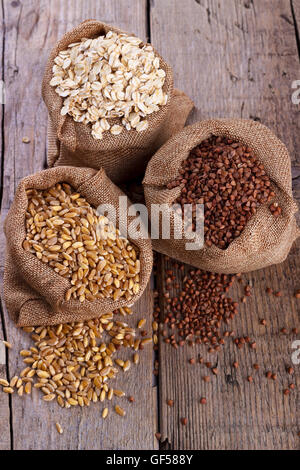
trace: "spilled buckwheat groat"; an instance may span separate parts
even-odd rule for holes
[[[175,348],[186,345],[192,346],[193,356],[187,359],[192,375],[195,365],[207,368],[211,375],[201,374],[203,386],[206,387],[224,373],[218,357],[214,363],[207,361],[196,352],[196,344],[206,345],[208,353],[215,353],[225,344],[224,340],[230,337],[239,350],[246,346],[255,353],[257,346],[256,341],[248,335],[236,337],[235,331],[222,331],[222,325],[227,324],[234,318],[238,311],[238,303],[226,296],[236,277],[244,292],[250,294],[253,286],[251,281],[246,283],[240,274],[232,275],[223,275],[206,272],[199,269],[191,269],[187,266],[165,256],[160,260],[166,277],[158,279],[163,282],[157,286],[161,289],[161,297],[158,290],[155,294],[154,316],[161,339],[159,346],[164,342]],[[278,381],[282,378],[287,382],[282,391],[287,400],[298,387],[291,380],[295,372],[294,367],[285,364],[284,371],[280,368],[276,371],[264,371],[261,364],[253,362],[251,369],[245,373],[245,364],[243,364],[241,380],[250,387],[258,387],[265,376],[269,383]],[[298,328],[295,326],[291,328],[284,327],[280,331],[287,335],[294,335],[298,334]],[[232,375],[236,375],[242,363],[235,360],[231,363]],[[170,413],[174,404],[173,400],[166,396],[166,403]],[[266,327],[268,323],[264,318],[258,318],[258,329],[262,325]],[[208,401],[205,395],[199,398],[199,405],[206,405]],[[154,268],[158,270],[158,262],[156,258]],[[245,295],[246,300],[250,299],[251,295]],[[183,424],[185,417],[179,420]],[[154,373],[158,370],[158,363]],[[160,298],[162,309],[159,303]]]
[[[38,259],[47,264],[57,273],[66,278],[70,279],[72,286],[65,294],[65,300],[77,299],[81,302],[92,301],[96,299],[111,298],[115,301],[125,298],[128,302],[138,292],[140,287],[139,283],[140,263],[136,249],[132,246],[128,240],[121,236],[119,230],[104,215],[98,215],[96,209],[89,204],[86,199],[72,189],[69,184],[59,183],[49,189],[43,190],[27,189],[28,205],[26,216],[26,238],[23,244],[24,249],[34,254]]]
[[[169,337],[167,331],[163,329],[164,342],[169,343],[174,347],[182,346],[187,343],[205,344],[210,348],[210,352],[218,351],[224,343],[220,330],[222,324],[228,324],[235,316],[238,312],[238,303],[226,296],[226,294],[237,276],[232,275],[224,275],[205,272],[198,269],[191,269],[188,274],[183,280],[182,290],[175,295],[171,297],[168,291],[174,277],[174,270],[167,270],[166,274],[165,293],[164,297],[165,305],[165,315],[163,321],[165,327],[169,327],[173,332]],[[175,262],[174,269],[180,269],[185,266]],[[194,365],[195,359],[191,358],[189,362]]]
[[[33,387],[41,390],[45,402],[56,401],[62,408],[69,408],[73,406],[88,406],[93,402],[111,401],[114,396],[121,398],[125,396],[125,391],[113,388],[109,382],[115,378],[120,370],[124,372],[129,371],[131,360],[124,361],[116,356],[121,348],[131,348],[136,351],[149,342],[149,337],[142,340],[136,338],[136,331],[126,323],[116,319],[116,313],[111,313],[86,322],[71,323],[48,327],[24,327],[24,331],[31,333],[31,337],[34,342],[34,346],[27,350],[21,350],[20,354],[26,367],[9,382],[4,379],[0,379],[0,384],[4,392],[9,393],[17,392],[20,396],[31,393]],[[128,307],[118,310],[122,316],[130,315],[132,311]],[[116,405],[115,411],[123,417],[126,411]],[[107,417],[108,412],[105,407],[102,413],[103,418]]]

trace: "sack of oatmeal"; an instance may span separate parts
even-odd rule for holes
[[[48,152],[48,163],[49,167],[67,165],[99,169],[104,168],[109,178],[116,183],[125,182],[140,174],[144,174],[148,161],[159,147],[184,126],[189,113],[193,107],[192,101],[182,92],[173,88],[173,76],[171,68],[150,44],[144,43],[137,37],[129,35],[114,27],[95,20],[89,20],[82,23],[64,35],[51,52],[43,79],[42,94],[49,113]]]

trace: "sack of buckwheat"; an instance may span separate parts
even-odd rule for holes
[[[144,174],[147,163],[156,150],[175,133],[183,127],[193,106],[192,101],[182,92],[173,88],[173,75],[170,67],[150,44],[144,43],[137,37],[129,35],[114,27],[95,20],[89,20],[82,23],[66,34],[56,45],[50,54],[43,79],[42,94],[49,113],[48,152],[48,163],[49,167],[67,165],[99,169],[104,168],[109,178],[117,184],[132,179],[132,175]]]
[[[147,207],[150,215],[152,204],[167,204],[167,210],[171,216],[171,237],[164,239],[160,233],[158,239],[152,239],[153,249],[176,259],[204,270],[221,273],[231,273],[248,272],[285,261],[293,243],[300,233],[296,223],[295,214],[298,209],[292,193],[291,161],[287,148],[268,128],[261,124],[250,120],[232,119],[216,119],[203,121],[186,127],[162,146],[149,162],[143,182]],[[187,203],[191,205],[190,231],[195,230],[197,204],[202,204],[204,208],[203,247],[196,250],[186,250],[186,232],[182,238],[175,236],[174,224],[176,213],[181,216]]]
[[[24,178],[18,186],[13,203],[6,218],[4,227],[7,243],[7,252],[4,277],[4,299],[9,313],[18,326],[52,325],[62,323],[84,321],[132,304],[141,296],[149,280],[152,268],[152,254],[151,241],[147,239],[127,239],[126,223],[130,224],[132,217],[119,217],[121,209],[119,196],[125,196],[120,189],[112,183],[103,170],[69,167],[55,167]],[[107,205],[115,211],[115,221],[109,218],[109,213],[106,209]],[[104,213],[96,210],[103,203]],[[128,207],[132,204],[127,200]]]

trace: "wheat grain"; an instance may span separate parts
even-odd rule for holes
[[[5,379],[0,379],[0,385],[4,386],[2,387],[7,387],[9,386],[9,382]]]
[[[24,362],[31,357],[30,365],[9,381],[0,378],[0,383],[5,393],[13,393],[15,388],[19,396],[27,395],[31,393],[33,387],[41,390],[43,400],[47,402],[56,401],[59,406],[66,409],[76,406],[90,406],[91,402],[95,403],[107,400],[111,401],[114,396],[121,398],[125,396],[125,391],[109,387],[109,381],[114,378],[119,370],[116,365],[124,371],[128,370],[131,364],[130,360],[125,360],[115,357],[120,347],[124,347],[133,349],[140,344],[140,339],[136,344],[135,337],[135,330],[129,326],[126,322],[117,320],[115,313],[108,313],[99,318],[83,322],[69,323],[57,326],[37,327],[30,330],[34,345],[27,350],[21,350],[20,355]],[[125,307],[122,313],[122,320],[124,316],[132,314],[131,308]],[[108,413],[108,409],[104,408],[102,414],[105,419]],[[120,415],[124,416],[126,412],[117,406]],[[137,363],[139,354],[135,353],[133,362]],[[117,338],[118,347],[112,342]]]
[[[126,413],[125,410],[118,405],[116,405],[115,408],[116,413],[121,416],[124,417]]]
[[[96,210],[78,193],[73,190],[69,184],[59,183],[49,189],[45,190],[27,189],[28,205],[26,216],[26,238],[23,243],[23,248],[36,256],[40,261],[49,265],[56,273],[65,278],[69,279],[71,287],[65,292],[65,301],[76,299],[81,302],[107,298],[111,298],[115,301],[125,299],[128,303],[139,291],[140,262],[136,249],[120,233],[106,217],[97,214]],[[27,350],[23,350],[22,355],[27,358],[24,362],[29,364],[32,360]],[[47,342],[51,347],[58,341],[54,332],[52,342]],[[46,329],[39,331],[39,336],[43,339]]]
[[[63,429],[61,425],[57,422],[55,425],[58,433],[61,434],[63,434]]]

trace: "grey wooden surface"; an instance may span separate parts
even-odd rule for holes
[[[24,0],[22,1],[4,1],[4,75],[7,97],[4,121],[3,185],[2,216],[4,216],[12,201],[15,189],[21,178],[44,168],[46,159],[47,112],[41,96],[41,82],[44,68],[49,51],[62,34],[83,20],[90,18],[98,18],[108,23],[117,25],[142,37],[146,38],[146,2],[138,0],[107,1],[87,0],[50,1]],[[142,351],[140,364],[116,380],[115,386],[125,390],[128,396],[133,395],[136,403],[130,404],[126,398],[119,399],[127,413],[126,418],[120,418],[113,410],[104,422],[101,418],[103,403],[81,409],[61,410],[56,404],[46,405],[42,401],[38,391],[34,389],[32,396],[21,399],[16,395],[10,397],[10,408],[7,395],[0,393],[0,432],[0,448],[27,449],[136,449],[157,448],[157,442],[154,438],[154,430],[155,419],[152,388],[152,351],[151,346]],[[27,334],[17,329],[9,318],[3,304],[2,327],[6,329],[0,334],[7,337],[15,347],[9,352],[8,369],[11,377],[23,368],[18,354],[19,350],[31,344]],[[128,321],[132,326],[136,325],[138,318],[146,316],[150,328],[152,309],[152,294],[149,286],[142,298],[135,306],[136,314]],[[65,431],[63,435],[58,434],[55,427],[57,420]],[[30,137],[30,144],[21,143],[23,135]],[[0,366],[1,377],[5,372],[5,367]],[[3,271],[3,256],[0,264]]]
[[[9,449],[11,445],[10,436],[10,408],[9,397],[2,393],[0,395],[0,449]],[[1,344],[0,349],[0,377],[7,379],[6,354],[5,348]],[[0,123],[1,127],[0,138],[0,145],[1,151],[3,148],[3,115],[4,107],[1,99],[0,106]],[[0,337],[4,338],[5,334],[4,319],[1,311],[0,320]],[[3,47],[4,41],[4,29],[5,28],[1,27],[0,32],[0,43]],[[0,79],[3,80],[3,62],[4,61],[0,60]],[[3,25],[3,9],[0,9],[0,24]],[[1,153],[0,160],[2,166],[3,157],[2,150]],[[1,48],[0,59],[2,59],[3,51]],[[3,255],[3,249],[1,245],[1,255]]]
[[[238,334],[254,337],[258,345],[257,352],[239,351],[230,343],[216,356],[205,354],[205,347],[192,349],[188,347],[170,353],[170,348],[162,340],[160,346],[160,430],[168,448],[183,449],[299,449],[298,431],[300,426],[299,391],[287,399],[282,394],[283,387],[288,385],[284,366],[290,363],[292,338],[277,334],[281,326],[299,326],[300,305],[293,297],[294,290],[299,286],[299,241],[283,265],[249,274],[242,278],[254,285],[254,298],[240,308],[240,314],[229,328]],[[215,117],[238,117],[255,119],[270,127],[286,144],[291,154],[295,174],[294,189],[299,201],[300,128],[299,107],[291,102],[291,83],[300,77],[299,52],[297,48],[296,27],[291,5],[299,20],[299,3],[282,0],[270,1],[214,0],[161,1],[153,0],[151,10],[151,39],[161,53],[174,66],[176,86],[184,90],[195,102],[196,108],[189,122]],[[218,363],[219,375],[206,384],[201,378],[208,373],[205,366],[192,366],[187,363],[190,357],[197,357],[199,352],[207,362]],[[268,285],[284,292],[282,300],[269,298],[264,291]],[[266,382],[264,371],[272,369],[279,374],[277,384]],[[244,292],[236,286],[232,291],[232,297],[239,300]],[[173,265],[162,260],[162,275]],[[264,316],[271,326],[265,329],[258,322]],[[261,373],[253,374],[253,362],[260,363]],[[237,359],[241,367],[236,374],[231,364]],[[187,416],[189,421],[186,427],[180,426],[180,418]],[[208,404],[202,407],[199,402],[201,396],[206,396]],[[174,399],[174,408],[165,405],[168,398]],[[254,384],[248,384],[246,377],[254,375]],[[299,388],[299,372],[296,379]]]
[[[156,48],[173,66],[175,85],[183,90],[194,100],[196,107],[188,122],[211,117],[239,117],[256,119],[269,126],[287,145],[293,161],[294,193],[300,202],[299,106],[291,104],[291,82],[300,78],[299,48],[300,0],[150,0],[2,0],[0,40],[2,44],[0,68],[7,90],[7,104],[0,110],[5,112],[0,138],[3,188],[1,214],[2,222],[11,203],[16,186],[21,178],[45,167],[47,115],[41,96],[40,86],[47,55],[57,39],[74,25],[85,19],[94,18],[116,25],[143,38],[149,35]],[[220,374],[206,385],[201,378],[208,373],[199,365],[189,366],[188,357],[206,354],[202,348],[173,350],[160,342],[160,370],[157,395],[152,386],[152,353],[150,347],[141,355],[142,363],[126,375],[121,386],[136,398],[135,404],[126,403],[127,417],[123,419],[112,415],[104,424],[101,418],[101,404],[82,410],[61,410],[55,405],[44,404],[36,394],[22,399],[16,396],[10,398],[0,392],[0,449],[132,449],[156,449],[158,444],[154,437],[156,419],[162,436],[162,448],[185,449],[299,449],[300,414],[299,394],[297,390],[289,397],[283,397],[282,390],[287,384],[285,368],[291,361],[291,337],[279,335],[280,327],[299,326],[300,304],[293,297],[294,288],[299,288],[299,240],[284,264],[244,276],[254,286],[254,296],[240,308],[240,314],[230,327],[239,335],[247,334],[257,340],[257,351],[239,351],[229,342],[217,357],[206,359],[217,362]],[[0,323],[0,337],[6,337],[15,344],[6,365],[0,365],[0,376],[13,375],[22,366],[17,351],[28,344],[28,336],[14,328],[3,305]],[[152,306],[152,292],[149,288],[135,309],[137,316],[147,316],[150,325]],[[162,296],[165,270],[171,265],[161,257],[158,282]],[[262,366],[252,385],[245,382],[255,361]],[[269,285],[284,292],[281,299],[267,297],[264,289]],[[269,368],[278,373],[278,381],[267,382],[262,373]],[[66,431],[62,436],[57,435],[54,424],[60,421]],[[232,289],[232,297],[239,299],[242,294],[240,285]],[[1,269],[3,273],[4,241],[1,233]],[[207,407],[200,407],[199,398],[204,395],[208,401]],[[232,370],[232,363],[237,357],[240,363],[238,371]],[[261,316],[267,319],[268,327],[264,328],[258,323]],[[179,423],[180,417],[188,417],[188,424],[185,428]],[[174,408],[166,407],[167,398],[174,398]],[[293,380],[299,388],[299,365]],[[27,146],[21,142],[25,134],[32,141]]]

